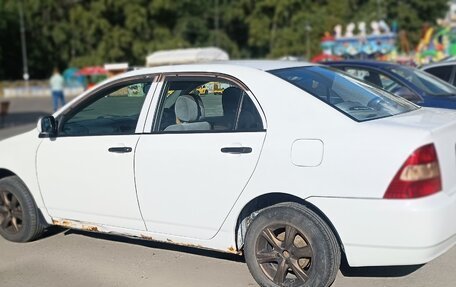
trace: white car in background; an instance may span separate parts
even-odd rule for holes
[[[138,70],[110,79],[78,97],[52,116],[41,118],[37,129],[0,142],[0,234],[10,241],[25,242],[38,238],[46,226],[55,225],[92,231],[118,234],[234,253],[242,253],[253,276],[261,286],[330,286],[334,281],[343,253],[350,266],[370,266],[420,264],[434,259],[454,245],[456,238],[456,156],[456,114],[448,110],[420,108],[409,102],[328,67],[292,62],[266,61],[249,61],[218,64],[171,66]],[[198,96],[197,88],[212,82],[225,86],[222,95]]]

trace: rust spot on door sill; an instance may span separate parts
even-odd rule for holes
[[[65,228],[72,228],[79,229],[87,231],[95,232],[99,232],[100,231],[98,227],[93,225],[87,225],[77,221],[61,220],[57,219],[53,219],[53,224],[56,225],[61,226]]]
[[[140,236],[142,239],[149,240],[154,240],[152,237],[141,234]]]
[[[61,227],[71,228],[73,227],[72,223],[66,220],[57,220],[53,219],[53,224],[56,225],[63,226]]]
[[[82,229],[88,231],[98,232],[98,228],[95,226],[82,226]]]
[[[228,252],[234,254],[238,254],[238,255],[242,254],[242,252],[237,250],[237,249],[232,246],[230,246],[227,250]]]

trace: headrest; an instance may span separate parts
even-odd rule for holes
[[[175,110],[176,116],[180,121],[185,122],[193,122],[202,119],[204,116],[204,109],[202,105],[202,101],[195,98],[198,96],[185,95],[181,95],[177,100],[175,104]]]

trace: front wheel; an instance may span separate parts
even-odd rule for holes
[[[17,176],[10,176],[0,180],[0,235],[9,241],[18,242],[27,242],[35,239],[42,234],[45,226],[42,221],[37,207],[30,193],[27,188]]]
[[[246,234],[244,250],[245,259],[251,273],[260,286],[267,287],[285,286],[289,287],[308,286],[317,286],[326,287],[331,285],[335,279],[340,265],[340,248],[335,236],[326,223],[315,213],[302,205],[291,203],[273,205],[265,209],[258,214],[250,225]]]

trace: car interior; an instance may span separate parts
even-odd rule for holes
[[[102,135],[112,135],[129,134],[134,133],[141,108],[151,84],[149,83],[136,83],[130,85],[101,92],[100,96],[95,97],[88,102],[82,105],[82,109],[78,109],[65,115],[61,120],[62,123],[59,135],[64,136],[79,136]]]
[[[161,105],[157,131],[162,132],[195,131],[225,131],[242,130],[249,131],[262,130],[262,120],[255,106],[251,100],[242,89],[231,83],[225,88],[221,94],[206,89],[203,97],[198,91],[202,86],[209,87],[208,82],[214,79],[208,79],[207,81],[195,80],[178,80],[174,81],[169,81],[165,90],[166,95]]]
[[[408,105],[397,100],[396,97],[372,85],[368,85],[360,81],[352,81],[360,76],[355,77],[347,73],[336,71],[332,69],[317,67],[305,67],[303,68],[293,68],[271,71],[274,74],[286,80],[302,89],[310,94],[334,107],[358,121],[362,121],[385,117],[398,112],[405,108],[409,108]]]
[[[263,130],[262,119],[250,97],[241,88],[230,82],[213,83],[214,78],[195,78],[187,79],[178,78],[167,81],[163,94],[163,99],[160,105],[156,125],[152,131],[156,132],[223,131],[254,131]],[[104,92],[82,106],[82,108],[64,116],[60,129],[59,135],[66,136],[111,135],[126,134],[131,134],[135,132],[137,121],[145,98],[151,86],[150,82],[132,84]],[[202,95],[199,91],[203,85],[206,89]],[[217,91],[208,89],[207,87],[217,87]],[[225,87],[220,94],[220,86]]]

